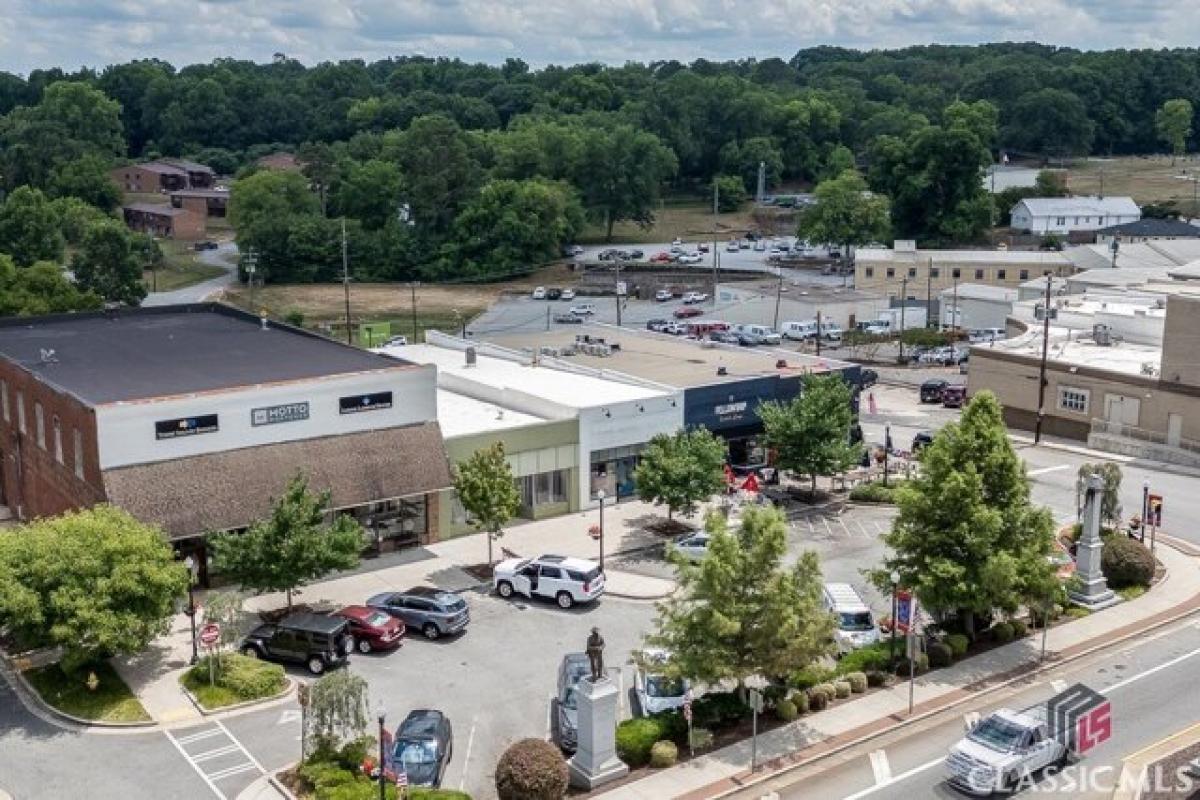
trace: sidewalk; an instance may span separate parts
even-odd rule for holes
[[[908,682],[900,682],[889,689],[878,691],[758,736],[759,761],[767,766],[752,777],[749,772],[750,744],[748,739],[596,796],[600,800],[659,800],[663,798],[714,798],[858,740],[888,730],[908,718]],[[1195,557],[1162,546],[1157,553],[1170,574],[1152,591],[1135,599],[1050,630],[1047,637],[1047,657],[1052,662],[1076,657],[1200,607],[1200,570]],[[914,691],[914,717],[938,711],[985,689],[1028,674],[1038,664],[1041,636],[1033,636],[968,659],[917,679]]]
[[[474,588],[480,582],[462,568],[487,561],[487,542],[482,535],[467,535],[397,554],[386,554],[380,559],[364,559],[358,570],[307,586],[294,593],[294,602],[337,607],[362,603],[373,594],[426,583],[456,593]],[[180,688],[179,678],[188,667],[191,654],[190,622],[182,613],[173,618],[170,633],[156,640],[139,656],[114,660],[114,665],[156,722],[170,725],[197,721],[202,717]],[[501,560],[501,547],[524,557],[550,553],[599,559],[599,543],[588,534],[589,527],[599,522],[599,510],[594,509],[545,520],[522,523],[506,530],[504,536],[493,544],[493,558]],[[605,555],[661,545],[663,537],[645,531],[643,526],[664,516],[665,510],[634,500],[604,506]],[[606,592],[615,597],[645,601],[661,599],[675,590],[674,582],[608,569]],[[286,602],[283,593],[248,597],[245,606],[249,613],[280,607]],[[196,601],[203,606],[202,594]]]

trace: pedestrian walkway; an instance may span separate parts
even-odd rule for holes
[[[402,553],[385,555],[378,560],[367,558],[353,571],[303,587],[294,593],[294,602],[320,607],[336,607],[362,603],[371,596],[384,591],[404,589],[416,585],[430,585],[454,592],[472,590],[481,582],[463,568],[487,562],[487,543],[483,535],[467,535]],[[173,619],[169,633],[155,640],[144,652],[135,657],[114,660],[114,665],[154,720],[163,724],[179,724],[204,718],[180,688],[179,678],[188,667],[192,652],[190,619],[181,613]],[[493,559],[500,560],[504,551],[525,558],[550,553],[594,559],[600,558],[600,542],[589,534],[590,527],[600,524],[598,508],[553,518],[516,524],[493,544]],[[643,502],[632,500],[604,506],[604,545],[606,556],[662,545],[663,536],[645,530],[645,526],[664,518],[662,510]],[[676,588],[671,580],[608,569],[606,591],[610,596],[643,601],[660,600]],[[283,607],[285,600],[282,592],[249,597],[245,608],[251,613]],[[203,605],[203,593],[197,600]]]
[[[221,722],[217,721],[189,728],[162,731],[165,737],[169,740],[218,798],[235,798],[257,779],[266,775],[267,771],[245,748]]]
[[[1158,555],[1168,571],[1168,577],[1144,596],[1051,629],[1046,636],[1048,658],[1059,662],[1111,644],[1200,607],[1200,574],[1196,558],[1168,547],[1160,547]],[[885,731],[908,718],[908,683],[901,682],[891,688],[871,693],[758,736],[758,759],[769,766],[755,775],[756,780],[813,758],[836,747]],[[989,651],[919,678],[914,685],[914,716],[934,712],[985,689],[1029,673],[1039,662],[1041,637],[1034,636]],[[748,783],[751,744],[746,740],[598,795],[601,800],[659,800],[663,798],[711,798]]]

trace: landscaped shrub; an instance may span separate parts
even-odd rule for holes
[[[888,673],[876,670],[866,672],[867,686],[874,688],[886,686],[888,681]]]
[[[769,706],[773,706],[786,698],[788,691],[787,685],[772,684],[765,687],[761,690],[765,703]]]
[[[784,722],[790,722],[796,719],[798,715],[798,711],[795,705],[790,700],[780,700],[775,707],[775,712],[779,719]]]
[[[225,654],[217,662],[215,673],[215,684],[210,682],[209,655],[203,658],[182,676],[181,681],[198,699],[203,706],[210,709],[273,696],[281,692],[286,686],[285,672],[282,666],[237,654]]]
[[[872,503],[894,503],[896,490],[903,481],[893,480],[886,487],[880,482],[861,483],[852,488],[848,495],[848,499],[853,502]]]
[[[838,664],[838,672],[844,674],[874,670],[886,669],[891,661],[890,640],[886,640],[854,650],[842,657]]]
[[[1012,625],[1007,622],[999,622],[991,627],[991,633],[994,640],[1000,644],[1004,644],[1012,641],[1014,633]]]
[[[498,797],[502,800],[560,800],[565,796],[569,779],[568,769],[561,752],[553,744],[541,739],[528,738],[517,741],[504,752],[497,764],[495,772],[495,780]]]
[[[866,691],[868,684],[868,680],[866,674],[862,672],[850,672],[845,677],[846,681],[850,684],[853,693],[862,693]]]
[[[1139,542],[1128,537],[1114,536],[1105,541],[1101,562],[1101,568],[1110,588],[1122,588],[1128,586],[1149,586],[1154,574],[1155,566],[1153,557],[1145,546]]]
[[[677,762],[678,754],[678,748],[674,742],[667,740],[662,740],[655,743],[652,747],[650,753],[650,766],[654,768],[665,768],[673,766]]]
[[[789,698],[789,700],[797,710],[798,715],[810,712],[809,699],[809,695],[804,691],[799,690],[793,692]]]
[[[815,712],[824,710],[828,705],[830,700],[830,696],[826,694],[823,688],[819,687],[813,687],[807,691],[810,710]]]
[[[694,724],[705,727],[716,728],[727,727],[737,723],[748,714],[749,708],[738,696],[736,692],[719,692],[703,695],[692,704]]]
[[[1009,621],[1013,631],[1013,639],[1019,639],[1025,637],[1028,632],[1028,626],[1024,620],[1014,619]]]
[[[917,658],[912,660],[912,672],[917,675],[921,675],[929,671],[930,665],[927,653],[920,653]],[[907,677],[910,673],[910,660],[906,658],[902,658],[898,663],[895,671],[898,676]]]
[[[1089,609],[1079,606],[1072,605],[1064,610],[1064,615],[1072,619],[1080,619],[1089,616],[1091,612]]]
[[[835,670],[817,665],[811,665],[791,675],[790,684],[797,689],[808,689],[830,680],[837,674]],[[855,653],[851,653],[846,658],[852,657]]]
[[[834,683],[835,697],[838,699],[844,699],[849,697],[852,691],[850,682],[843,680],[839,680]]]
[[[932,642],[927,649],[927,653],[929,664],[931,668],[944,668],[950,666],[953,662],[954,658],[952,649],[946,644],[942,642]]]
[[[619,758],[631,767],[642,766],[649,762],[652,747],[658,741],[669,738],[667,726],[660,716],[651,716],[626,720],[618,724],[616,731],[616,749]]]
[[[825,682],[813,687],[813,691],[818,691],[824,694],[828,702],[832,702],[836,697],[836,688],[832,682]]]
[[[966,653],[969,647],[970,641],[964,634],[948,634],[943,641],[950,648],[952,655],[955,660],[962,658]]]

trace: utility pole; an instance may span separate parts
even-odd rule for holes
[[[778,279],[775,303],[773,330],[778,331],[780,311],[781,296],[783,284],[783,280],[782,265],[777,267],[778,275]]]
[[[718,227],[719,187],[716,179],[714,176],[713,185],[713,243],[712,247],[713,257],[712,290],[712,301],[715,308],[716,303],[719,262]]]
[[[346,339],[348,344],[352,344],[351,316],[350,301],[350,278],[348,266],[348,256],[346,226],[346,221],[344,216],[341,221],[343,278],[345,309]]]
[[[258,258],[255,250],[251,247],[247,251],[243,258],[244,265],[250,290],[250,309],[251,313],[257,313],[255,306],[255,280],[256,266]]]
[[[906,294],[907,296],[907,277],[902,278],[901,309],[901,317],[899,337],[899,361],[903,363],[904,355],[903,335],[905,328]]]
[[[816,356],[820,357],[821,351],[822,327],[822,313],[819,309],[817,312],[817,328],[815,340],[816,344]]]
[[[411,281],[407,284],[410,289],[411,295],[411,304],[412,338],[412,344],[416,344],[418,336],[417,311],[416,288],[420,285],[420,281]]]
[[[958,280],[955,276],[953,286],[953,300],[951,324],[952,331],[957,332],[960,326],[959,325],[957,299],[957,284]]]
[[[615,272],[615,284],[614,288],[615,292],[616,308],[616,324],[618,328],[622,325],[621,321],[622,305],[621,278],[621,271],[622,261],[619,257],[616,261]]]
[[[926,308],[927,312],[926,328],[930,326],[932,319],[931,285],[932,277],[932,257],[929,257],[927,265],[927,304]]]
[[[1043,326],[1042,349],[1039,372],[1038,387],[1038,398],[1034,445],[1040,443],[1044,413],[1044,409],[1046,381],[1046,371],[1048,351],[1048,341],[1051,312],[1051,299],[1052,275],[1046,275],[1046,290],[1043,313]]]

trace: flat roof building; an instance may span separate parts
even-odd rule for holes
[[[0,320],[0,500],[24,520],[106,502],[121,506],[145,521],[159,525],[182,552],[203,552],[205,533],[243,528],[269,511],[271,501],[297,472],[306,473],[314,490],[331,490],[333,507],[370,523],[381,547],[429,541],[438,529],[430,497],[451,483],[435,407],[434,370],[353,348],[295,328],[213,303],[108,312]]]
[[[1048,275],[1063,276],[1075,271],[1076,267],[1064,253],[1056,251],[991,250],[938,250],[917,248],[915,241],[896,241],[893,248],[859,248],[855,254],[855,289],[880,293],[889,298],[918,300],[933,299],[944,289],[953,287],[956,282],[1016,288],[1023,282]]]

